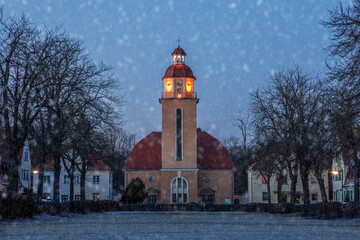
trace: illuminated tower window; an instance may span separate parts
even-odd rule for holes
[[[176,108],[176,160],[182,160],[182,124],[182,110],[178,108],[177,110]]]

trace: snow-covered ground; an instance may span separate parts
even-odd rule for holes
[[[256,213],[232,212],[213,213],[191,212],[113,212],[109,213],[81,215],[69,214],[62,217],[53,217],[45,215],[31,219],[0,223],[0,239],[42,239],[46,240],[55,239],[172,239],[286,239],[359,239],[360,233],[360,219],[352,219],[320,220],[297,217]]]

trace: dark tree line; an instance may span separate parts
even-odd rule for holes
[[[46,160],[51,159],[54,163],[54,201],[59,201],[60,166],[64,166],[70,178],[70,197],[73,192],[73,177],[76,170],[81,173],[80,181],[82,200],[85,196],[85,177],[87,167],[93,162],[100,159],[104,160],[114,170],[115,184],[118,191],[121,180],[117,179],[120,170],[133,144],[134,138],[121,129],[121,117],[117,109],[123,103],[123,97],[116,97],[114,92],[118,87],[109,67],[101,62],[95,62],[85,50],[81,41],[67,35],[65,31],[57,28],[41,31],[28,19],[23,16],[19,19],[13,16],[0,19],[0,122],[6,129],[6,142],[10,149],[9,185],[7,190],[18,191],[18,169],[20,162],[19,153],[26,139],[30,139],[33,158],[39,167],[39,180],[38,195],[42,196],[42,179]]]

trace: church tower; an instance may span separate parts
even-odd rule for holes
[[[183,203],[188,202],[197,201],[197,184],[197,130],[196,107],[199,100],[194,89],[194,84],[195,78],[190,67],[185,64],[185,60],[186,52],[179,46],[172,52],[173,63],[166,71],[162,79],[164,84],[164,90],[162,97],[159,101],[162,106],[162,169],[161,169],[163,177],[162,197],[171,196],[166,202],[178,202]],[[189,192],[189,185],[192,185],[193,193]],[[175,186],[170,185],[168,184],[175,184]],[[177,190],[181,187],[181,191]]]

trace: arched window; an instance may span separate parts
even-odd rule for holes
[[[176,108],[176,160],[181,160],[183,159],[182,152],[182,146],[183,136],[182,125],[182,110],[178,108],[177,110]]]
[[[171,189],[172,203],[187,203],[188,201],[188,183],[186,179],[182,177],[177,177],[173,179],[171,183]]]

